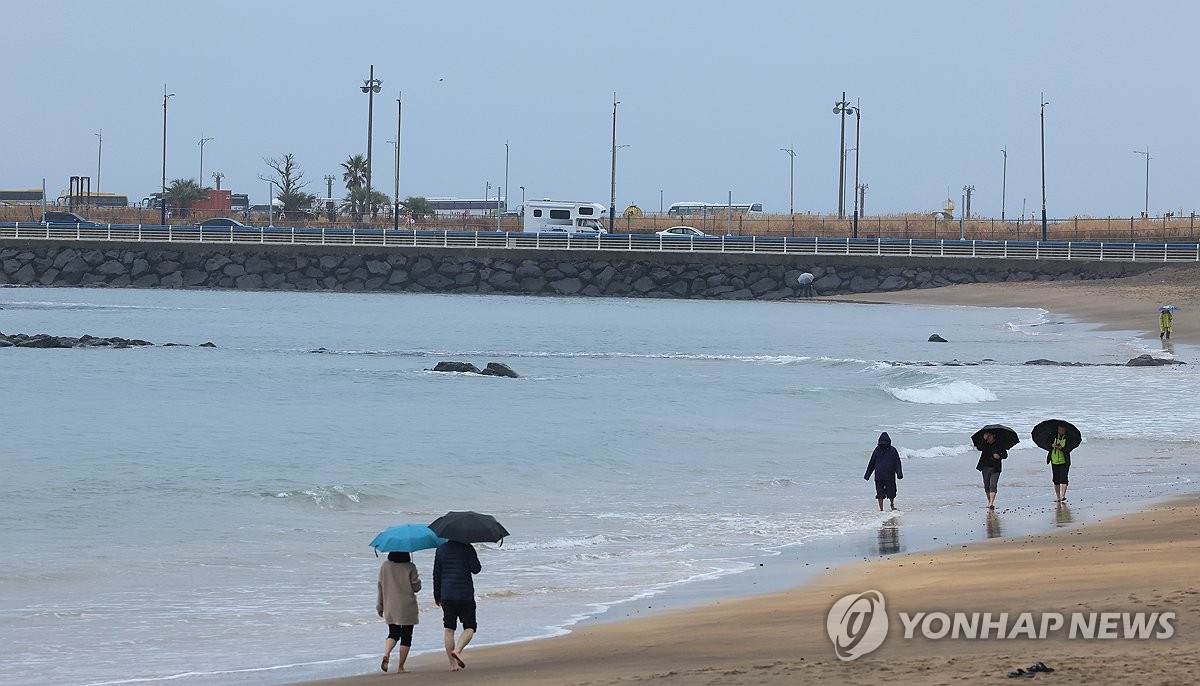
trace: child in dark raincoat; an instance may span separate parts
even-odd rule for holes
[[[878,439],[878,443],[872,454],[864,476],[864,480],[869,480],[873,472],[875,477],[876,494],[879,510],[883,512],[883,502],[885,498],[889,500],[891,509],[896,510],[894,500],[897,492],[896,479],[903,479],[901,460],[897,450],[892,446],[890,437],[887,432],[883,432]]]

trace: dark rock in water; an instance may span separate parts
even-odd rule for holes
[[[199,347],[213,348],[217,347],[214,342],[209,341],[211,342],[206,342],[199,345]]]
[[[1023,363],[1026,365],[1054,366],[1058,366],[1059,362],[1047,359],[1040,358],[1038,359],[1030,360]]]
[[[322,354],[330,352],[324,347],[319,347],[319,348],[312,350],[308,352],[313,353]]]
[[[509,367],[503,363],[489,362],[481,373],[482,375],[497,376],[511,378],[519,378],[519,375]]]
[[[183,344],[171,342],[164,343],[162,347],[190,347],[190,344]]]
[[[1187,364],[1179,360],[1164,358],[1155,358],[1148,354],[1142,354],[1128,361],[1125,366],[1133,367],[1152,366],[1163,366],[1181,364]]]
[[[949,342],[939,335],[935,333],[928,338],[928,342]]]
[[[480,369],[473,364],[468,362],[448,361],[437,362],[437,364],[432,371],[439,372],[480,373]]]

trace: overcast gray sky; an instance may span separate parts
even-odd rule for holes
[[[794,147],[796,211],[833,214],[837,208],[839,118],[831,110],[843,91],[862,106],[861,180],[867,184],[867,214],[934,210],[968,184],[975,185],[974,213],[1000,215],[1003,147],[1008,151],[1006,212],[1011,217],[1040,207],[1039,92],[1046,96],[1046,177],[1049,216],[1129,216],[1143,209],[1144,159],[1132,151],[1150,148],[1150,211],[1190,212],[1198,207],[1196,43],[1200,4],[1189,2],[1026,1],[958,2],[629,1],[403,2],[57,0],[6,3],[0,139],[0,188],[65,190],[69,175],[96,175],[98,132],[103,130],[102,190],[142,199],[160,185],[163,84],[170,90],[167,178],[198,176],[200,137],[206,136],[204,172],[224,171],[224,186],[265,203],[264,158],[294,152],[314,193],[324,195],[324,175],[338,175],[341,160],[366,148],[367,97],[358,90],[372,62],[384,88],[375,98],[374,185],[392,193],[397,96],[404,91],[401,195],[476,197],[504,182],[505,141],[510,144],[509,202],[542,197],[608,202],[613,91],[619,102],[617,206],[636,203],[648,211],[680,200],[762,202],[769,212],[788,211],[789,147]],[[847,119],[847,148],[854,147],[853,119]]]

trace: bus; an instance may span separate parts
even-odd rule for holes
[[[679,202],[671,204],[666,215],[678,217],[719,217],[724,216],[731,210],[734,215],[761,214],[763,210],[761,203],[732,203]]]

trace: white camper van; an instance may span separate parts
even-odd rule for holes
[[[545,199],[536,201],[527,201],[524,205],[524,215],[523,232],[530,233],[559,232],[590,234],[594,235],[607,233],[605,226],[608,216],[608,210],[603,204],[567,201],[556,201]]]

